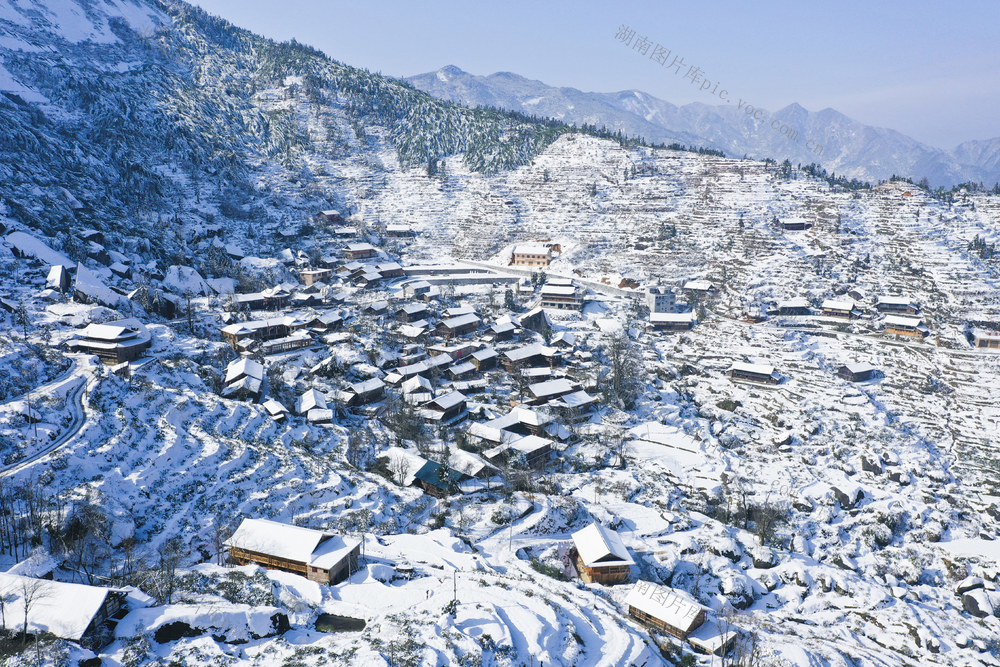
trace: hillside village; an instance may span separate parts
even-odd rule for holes
[[[161,166],[178,204],[165,233],[179,250],[165,257],[138,232],[94,222],[85,194],[62,189],[68,232],[45,235],[5,203],[0,212],[0,623],[5,664],[163,664],[1000,665],[1000,455],[1000,305],[995,245],[1000,234],[1000,196],[964,190],[945,200],[901,179],[854,191],[784,165],[639,146],[566,131],[525,163],[489,174],[456,154],[419,166],[403,164],[388,125],[359,122],[338,97],[320,105],[305,73],[292,66],[252,92],[253,108],[289,122],[306,143],[279,156],[253,156],[249,199],[237,209],[179,171]],[[232,52],[206,50],[201,77],[234,67]]]

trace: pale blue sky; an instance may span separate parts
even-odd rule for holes
[[[867,124],[896,129],[930,145],[949,148],[964,140],[1000,137],[1000,4],[994,0],[953,3],[924,1],[871,3],[854,0],[818,3],[779,1],[765,3],[644,1],[628,3],[508,0],[503,2],[417,1],[403,2],[344,2],[332,0],[195,0],[195,4],[240,26],[279,40],[298,39],[345,63],[396,76],[410,76],[452,64],[477,75],[507,70],[553,85],[605,92],[636,88],[677,104],[695,101],[714,104],[716,99],[614,41],[619,24],[627,24],[701,68],[709,79],[718,80],[733,94],[772,111],[796,101],[814,112],[830,106]]]

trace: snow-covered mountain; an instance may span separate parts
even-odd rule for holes
[[[603,93],[583,92],[573,88],[555,87],[505,71],[486,76],[474,75],[450,65],[434,72],[408,77],[407,81],[436,97],[471,106],[486,105],[554,118],[570,123],[603,126],[656,143],[682,143],[719,149],[734,157],[787,159],[800,164],[818,163],[831,172],[871,182],[886,179],[895,174],[919,180],[926,177],[932,185],[949,187],[961,182],[981,182],[990,187],[1000,179],[1000,139],[968,142],[950,151],[929,146],[893,130],[865,125],[829,108],[813,113],[796,104],[771,112],[764,110],[762,123],[750,117],[735,99],[731,104],[712,105],[696,103],[677,106],[638,90]],[[783,125],[797,131],[797,142],[780,131]]]

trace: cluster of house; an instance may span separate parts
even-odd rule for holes
[[[331,585],[344,581],[360,566],[362,540],[263,519],[244,518],[239,527],[225,543],[231,562],[241,565],[254,563],[266,568],[297,574],[319,583]],[[707,617],[707,609],[685,592],[640,579],[631,588],[624,601],[628,616],[646,625],[689,643],[696,649],[709,653],[723,654],[733,639],[708,628],[701,632]],[[588,584],[619,585],[630,580],[635,563],[617,532],[595,522],[571,534],[569,559],[581,580]],[[428,470],[424,476],[436,475],[438,470]]]
[[[888,295],[881,295],[876,297],[874,304],[875,310],[883,316],[882,324],[884,333],[889,334],[916,337],[924,337],[930,332],[920,316],[920,305],[907,297]],[[860,305],[867,297],[861,289],[853,289],[842,297],[826,299],[820,304],[820,313],[823,317],[847,320],[860,318],[864,313],[864,308]],[[815,312],[809,300],[803,297],[797,297],[776,303],[774,314],[784,317],[814,316]]]

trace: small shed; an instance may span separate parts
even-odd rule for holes
[[[634,563],[620,537],[615,531],[606,528],[595,522],[580,530],[572,533],[573,547],[571,555],[581,578],[587,583],[616,584],[627,581]]]

